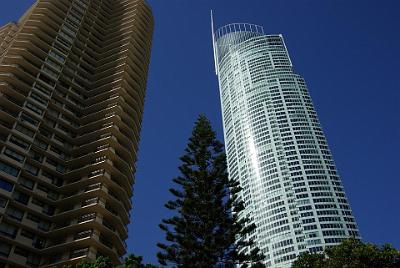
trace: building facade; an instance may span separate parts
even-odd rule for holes
[[[252,238],[265,255],[265,263],[267,267],[288,268],[299,254],[306,251],[319,252],[327,247],[336,245],[347,237],[359,237],[358,230],[333,160],[315,111],[304,79],[294,72],[282,35],[266,35],[262,27],[250,24],[229,24],[213,32],[213,39],[216,70],[219,82],[228,168],[230,178],[239,181],[242,188],[241,199],[246,203],[243,215],[249,217],[257,227],[255,232],[246,238]]]
[[[52,267],[75,263],[85,259],[93,259],[100,255],[108,256],[117,265],[126,251],[127,226],[130,216],[132,190],[143,107],[153,28],[152,12],[145,0],[38,0],[21,18],[17,23],[10,23],[0,28],[0,267]]]

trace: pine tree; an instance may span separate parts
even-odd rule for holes
[[[241,189],[238,183],[230,180],[227,173],[226,158],[223,149],[223,145],[218,141],[209,121],[205,116],[200,116],[195,125],[184,155],[179,159],[183,162],[179,168],[181,175],[172,181],[177,185],[177,189],[169,189],[175,199],[166,203],[165,207],[175,212],[175,216],[163,220],[159,227],[166,232],[167,244],[158,243],[158,247],[162,250],[157,255],[160,265],[171,265],[182,268],[197,267],[195,268],[234,267],[236,263],[243,268],[247,267],[260,268],[265,266],[260,262],[264,257],[256,246],[249,254],[243,248],[253,246],[254,242],[245,238],[256,228],[245,218],[239,218],[238,214],[244,209],[243,202],[238,199],[238,194]]]

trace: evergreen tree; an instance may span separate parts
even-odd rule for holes
[[[260,262],[264,257],[256,246],[248,253],[242,249],[253,246],[254,242],[246,238],[256,227],[246,218],[239,219],[238,215],[244,208],[243,202],[238,199],[238,194],[241,189],[238,183],[228,179],[226,160],[222,144],[218,141],[209,121],[205,116],[200,116],[195,125],[184,154],[180,159],[182,163],[179,168],[181,175],[172,181],[177,185],[177,189],[169,189],[176,199],[167,202],[165,206],[176,213],[173,217],[163,220],[159,227],[165,231],[168,244],[159,243],[158,246],[161,250],[157,256],[161,265],[172,265],[182,268],[197,267],[195,268],[232,267],[237,264],[241,267],[266,267]]]

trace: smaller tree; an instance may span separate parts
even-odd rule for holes
[[[156,268],[158,267],[150,264],[144,264],[142,263],[143,259],[141,256],[137,256],[133,254],[129,254],[125,259],[124,263],[118,266],[114,266],[111,260],[107,257],[102,256],[98,257],[95,261],[91,261],[87,260],[81,262],[75,265],[66,265],[62,267],[64,268],[114,268],[112,267],[119,268]]]
[[[143,257],[141,256],[137,256],[133,254],[129,254],[125,259],[124,264],[117,267],[118,268],[157,268],[156,266],[149,264],[143,264]]]
[[[325,261],[325,257],[323,254],[313,253],[306,252],[306,253],[301,254],[298,259],[294,262],[292,268],[326,268],[324,267]]]
[[[91,261],[87,260],[81,262],[75,265],[64,265],[63,268],[109,268],[114,267],[112,262],[109,257],[103,256],[98,256],[95,261]]]
[[[301,255],[293,264],[292,268],[372,268],[400,268],[400,252],[388,244],[381,247],[372,244],[366,243],[356,239],[346,239],[339,245],[325,250],[325,252],[320,254],[316,253],[314,254],[306,253]]]

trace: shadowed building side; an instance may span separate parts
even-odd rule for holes
[[[38,0],[17,23],[10,23],[0,28],[0,238],[0,263],[14,267],[50,267],[78,262],[84,259],[93,259],[101,255],[109,256],[115,264],[120,263],[120,257],[126,253],[127,226],[130,219],[131,199],[133,190],[136,155],[138,149],[153,28],[152,13],[145,0]]]

